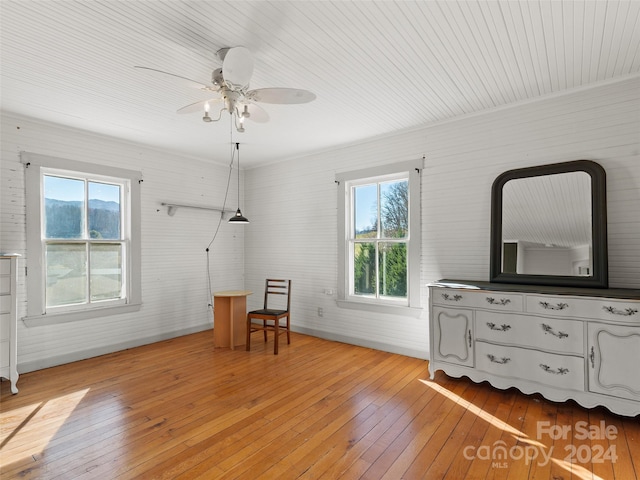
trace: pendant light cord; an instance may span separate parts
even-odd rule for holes
[[[233,139],[233,115],[230,115],[231,119],[230,126],[230,134],[231,160],[229,166],[229,170],[225,194],[222,209],[214,234],[206,249],[206,264],[208,285],[209,297],[209,301],[208,306],[213,308],[213,304],[211,300],[212,290],[212,285],[210,269],[210,249],[218,234],[223,218],[229,193],[230,183],[233,170],[233,166],[235,158],[235,153]],[[239,164],[238,166],[238,203],[239,201]]]

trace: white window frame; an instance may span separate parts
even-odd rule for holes
[[[55,324],[130,312],[139,310],[141,305],[141,260],[140,209],[140,172],[25,152],[21,152],[21,161],[25,166],[26,212],[27,236],[27,316],[23,319],[28,326]],[[69,178],[85,178],[91,181],[105,181],[121,185],[126,189],[121,207],[124,213],[122,227],[125,250],[123,260],[123,298],[86,304],[54,307],[47,308],[45,299],[46,287],[45,251],[46,247],[42,207],[43,201],[43,179],[45,175],[56,175]]]
[[[421,218],[421,194],[420,187],[423,160],[413,160],[336,174],[336,180],[338,187],[338,285],[337,294],[338,305],[342,307],[403,315],[418,316],[422,313],[420,287]],[[353,223],[353,210],[352,187],[367,184],[402,178],[409,179],[409,229],[407,239],[407,299],[400,300],[354,295],[350,292],[352,282],[351,276],[353,259],[351,253],[350,235]]]

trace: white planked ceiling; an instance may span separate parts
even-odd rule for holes
[[[240,141],[244,167],[271,162],[555,93],[640,74],[640,1],[633,1],[301,1],[139,1],[91,0],[67,1],[1,0],[1,101],[5,111],[126,139],[227,164],[231,137],[227,114],[219,123],[204,124],[200,114],[176,115],[176,109],[209,96],[185,80],[133,68],[138,64],[208,83],[213,70],[221,65],[214,52],[223,47],[244,45],[253,52],[256,64],[250,87],[290,87],[310,90],[318,96],[314,102],[301,105],[264,105],[272,119],[266,124],[251,123],[244,134],[233,133],[233,141]]]

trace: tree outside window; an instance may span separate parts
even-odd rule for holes
[[[407,247],[409,228],[409,181],[405,178],[352,186],[353,220],[351,240],[353,257],[352,286],[352,294],[358,296],[395,299],[406,299],[408,294],[407,275]]]

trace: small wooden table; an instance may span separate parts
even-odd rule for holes
[[[213,292],[214,302],[214,347],[228,347],[233,349],[237,346],[245,345],[246,341],[246,297],[253,292],[244,290]]]

